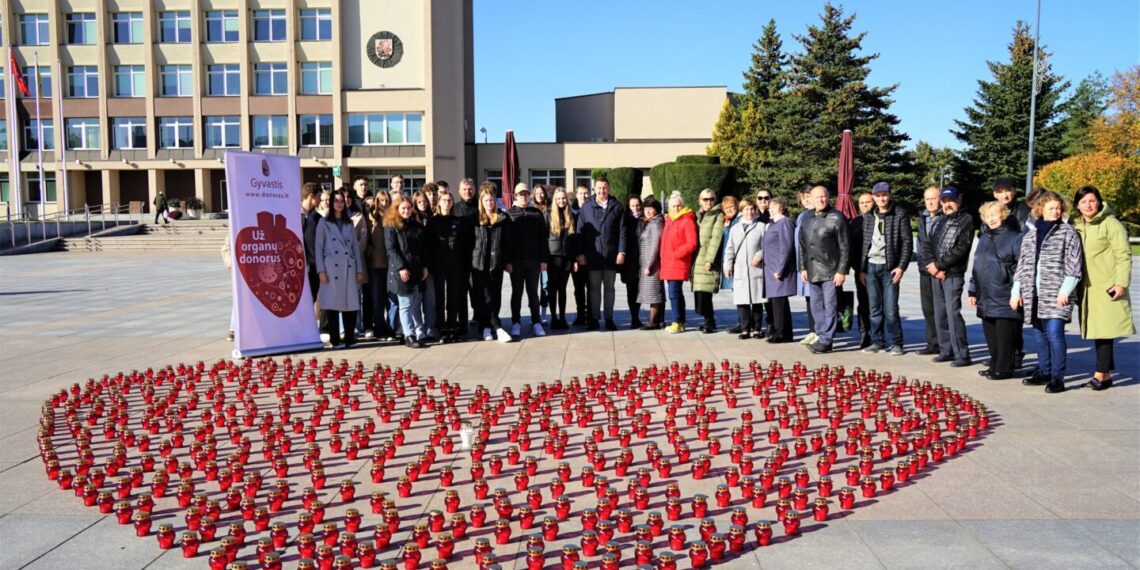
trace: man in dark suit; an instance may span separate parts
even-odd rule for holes
[[[578,265],[587,271],[589,286],[589,319],[587,323],[588,330],[599,330],[599,310],[604,298],[604,316],[607,330],[616,332],[617,328],[613,313],[615,298],[615,282],[617,271],[625,262],[627,243],[627,231],[628,215],[624,207],[616,200],[610,199],[608,178],[599,175],[594,182],[594,199],[587,202],[580,208],[576,230],[578,245]]]

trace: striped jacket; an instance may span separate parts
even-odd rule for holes
[[[1066,322],[1070,322],[1076,299],[1071,298],[1069,304],[1063,307],[1057,306],[1056,300],[1065,277],[1072,277],[1079,281],[1082,275],[1082,246],[1079,236],[1070,224],[1062,222],[1055,225],[1043,241],[1039,258],[1037,254],[1037,229],[1035,224],[1029,223],[1021,244],[1021,249],[1015,276],[1024,308],[1024,322],[1031,325],[1034,314],[1034,300],[1037,299],[1036,315],[1038,319],[1062,319]]]

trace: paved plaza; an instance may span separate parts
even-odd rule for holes
[[[869,355],[854,349],[852,335],[841,336],[835,353],[815,356],[797,344],[771,345],[758,340],[740,341],[734,335],[629,331],[558,334],[507,344],[472,341],[420,350],[363,342],[356,350],[320,353],[315,356],[410,368],[422,376],[451,379],[468,393],[478,383],[493,391],[594,372],[675,361],[802,362],[810,368],[826,363],[883,370],[963,391],[988,406],[994,428],[962,455],[927,472],[922,478],[794,540],[748,551],[715,568],[1003,568],[1140,568],[1140,341],[1134,336],[1117,345],[1116,387],[1104,392],[1076,388],[1091,374],[1093,354],[1074,324],[1069,326],[1069,392],[1053,396],[1015,380],[987,381],[975,374],[981,367],[951,368],[912,353],[921,347],[922,325],[915,268],[905,275],[901,302],[909,353],[902,356]],[[47,478],[35,444],[42,402],[56,391],[103,374],[229,357],[232,346],[225,340],[230,308],[229,277],[216,252],[151,254],[44,254],[2,258],[0,262],[0,527],[0,568],[206,568],[205,554],[187,561],[178,549],[159,551],[153,538],[136,538],[132,529],[89,507]],[[970,310],[966,316],[975,363],[986,360],[981,326]],[[715,300],[722,328],[736,321],[729,294],[720,293]],[[440,493],[428,494],[409,521],[441,503]],[[804,327],[802,299],[792,303],[799,337]],[[623,290],[618,284],[619,325],[628,323]],[[523,555],[505,562],[504,568],[527,568]],[[555,554],[562,543],[578,540],[561,536],[546,547]],[[469,556],[451,568],[474,568]],[[355,479],[369,480],[366,461]],[[1140,283],[1140,268],[1134,263],[1133,280]],[[1027,349],[1032,350],[1034,335],[1027,333]]]

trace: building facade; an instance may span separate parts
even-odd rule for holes
[[[8,145],[20,144],[23,209],[33,217],[83,205],[142,203],[146,209],[159,191],[174,199],[201,198],[208,212],[226,209],[223,153],[230,149],[300,156],[304,179],[333,188],[361,175],[384,188],[392,175],[403,174],[413,188],[430,179],[458,179],[475,173],[472,0],[67,0],[7,0],[0,4],[0,43],[10,45],[33,94],[16,101],[17,124],[0,123],[0,143],[4,150],[0,170],[0,206],[10,206],[16,195],[9,174]],[[6,53],[3,59],[3,104],[9,105],[11,77]],[[45,184],[40,189],[38,166],[41,142]]]

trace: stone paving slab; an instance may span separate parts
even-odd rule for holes
[[[1022,386],[1015,380],[996,382],[979,379],[976,366],[959,369],[934,364],[912,352],[921,345],[922,325],[915,272],[905,276],[900,302],[910,354],[898,357],[844,350],[828,355],[812,355],[796,344],[775,345],[718,334],[628,331],[557,334],[504,345],[477,341],[418,350],[363,342],[356,350],[318,355],[405,366],[471,387],[480,382],[492,390],[634,365],[703,359],[800,361],[811,368],[825,362],[882,369],[963,390],[989,406],[996,428],[970,452],[925,474],[920,484],[907,487],[801,538],[754,551],[717,568],[936,567],[1140,567],[1140,362],[1140,338],[1125,339],[1117,348],[1117,387],[1102,394],[1079,388],[1057,396]],[[213,360],[227,357],[231,348],[224,338],[229,315],[229,277],[212,251],[171,256],[149,254],[49,254],[5,258],[0,264],[0,490],[0,568],[58,567],[62,560],[84,560],[89,568],[203,568],[204,560],[184,561],[179,552],[160,553],[154,543],[86,510],[44,477],[34,441],[40,402],[52,392],[88,377],[180,361]],[[1092,367],[1092,352],[1070,324],[1070,387],[1077,387]],[[965,313],[975,359],[983,360],[985,349],[978,319]],[[728,292],[715,299],[722,328],[736,320]],[[802,299],[792,300],[798,335],[804,328]],[[618,283],[618,323],[627,323],[623,288]],[[854,338],[843,334],[835,346],[851,349]],[[1027,332],[1027,350],[1033,351],[1034,334]],[[521,556],[504,567],[524,567]]]

